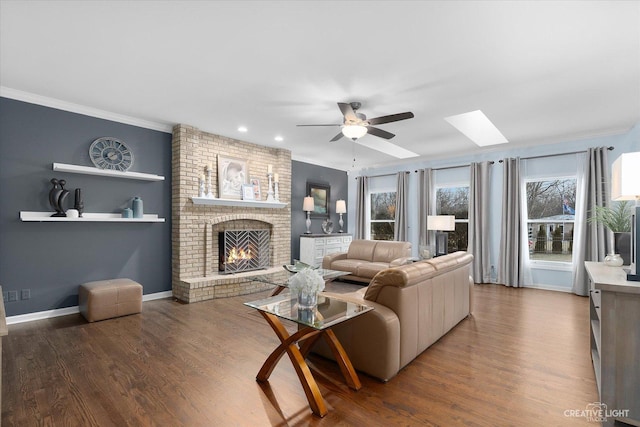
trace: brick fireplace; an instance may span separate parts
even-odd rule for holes
[[[290,262],[290,232],[291,156],[288,150],[262,146],[204,132],[194,127],[180,124],[173,128],[172,155],[172,288],[174,297],[188,303],[210,299],[251,293],[273,287],[250,279],[257,274],[274,273],[282,271],[282,265]],[[212,183],[214,195],[218,195],[216,166],[217,154],[248,160],[248,176],[259,178],[263,201],[267,196],[267,165],[271,164],[280,177],[279,184],[280,201],[288,204],[283,208],[273,208],[242,206],[195,205],[190,198],[198,196],[198,181],[208,164],[213,163]],[[219,274],[219,233],[225,230],[264,230],[268,235],[268,268],[232,274]]]

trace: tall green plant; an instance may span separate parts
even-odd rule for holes
[[[631,222],[632,206],[631,202],[626,200],[614,203],[612,207],[596,206],[595,207],[594,211],[592,211],[593,215],[589,220],[591,222],[597,222],[601,223],[613,232],[631,232]]]

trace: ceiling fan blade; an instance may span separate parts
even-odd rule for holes
[[[318,126],[342,126],[342,124],[306,124],[300,125],[300,124],[295,126],[299,127],[303,127]]]
[[[340,139],[345,135],[341,134],[343,133],[341,132],[339,133],[330,140],[330,142],[334,142]]]
[[[374,125],[382,124],[387,123],[403,120],[409,119],[414,117],[414,114],[411,112],[406,112],[384,116],[379,117],[368,120],[369,124]]]
[[[420,155],[390,142],[386,140],[377,138],[372,138],[366,139],[362,138],[355,141],[355,143],[363,146],[383,153],[396,158],[403,159],[415,157]]]
[[[355,112],[352,107],[349,103],[340,103],[339,101],[338,105],[342,113],[346,120],[353,121],[358,121],[358,117],[356,116]]]
[[[381,129],[373,127],[374,126],[366,126],[368,131],[367,133],[381,138],[387,139],[391,139],[396,135]]]

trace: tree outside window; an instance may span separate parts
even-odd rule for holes
[[[440,187],[436,189],[436,211],[437,215],[455,215],[455,230],[448,232],[448,252],[461,251],[466,251],[468,246],[469,190],[469,186],[460,186],[456,187]]]
[[[526,182],[526,204],[529,251],[530,259],[557,262],[571,262],[572,258],[576,192],[576,179],[571,177]]]
[[[381,192],[379,193],[372,193],[370,196],[370,239],[375,240],[394,240],[395,219],[396,199],[396,192]]]

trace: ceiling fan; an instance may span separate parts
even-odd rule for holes
[[[384,141],[371,142],[364,144],[356,140],[367,134],[371,134],[389,141],[396,135],[373,126],[388,123],[409,119],[414,117],[413,112],[407,112],[377,117],[368,120],[364,114],[357,112],[361,106],[360,102],[343,103],[337,102],[338,106],[343,115],[343,124],[320,124],[296,125],[301,127],[310,126],[342,126],[341,132],[335,136],[329,141],[333,142],[338,140],[345,136],[360,144],[399,158],[406,158],[419,156],[417,154],[391,143]]]

